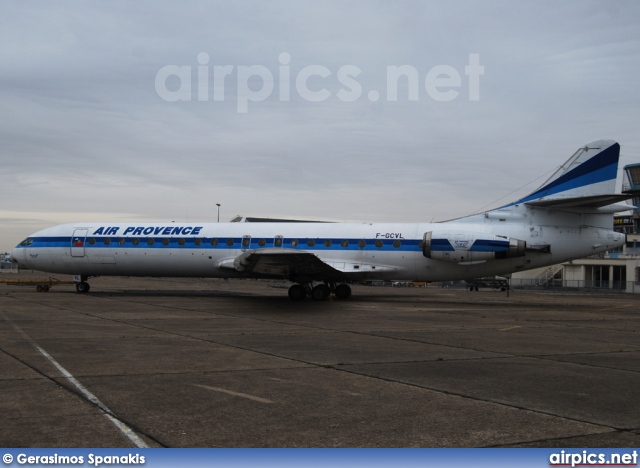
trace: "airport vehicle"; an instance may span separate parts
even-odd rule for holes
[[[47,278],[25,279],[18,279],[0,280],[0,284],[4,284],[14,286],[36,286],[36,292],[48,292],[54,285],[67,284],[78,284],[74,281],[59,280],[55,278],[49,277]]]
[[[408,224],[346,223],[76,223],[59,225],[31,234],[12,251],[12,259],[22,268],[78,275],[77,292],[89,292],[88,278],[101,275],[183,277],[258,278],[286,278],[294,283],[289,289],[290,299],[300,300],[309,295],[319,301],[332,294],[343,300],[351,295],[350,281],[373,280],[409,281],[446,281],[500,275],[559,263],[620,247],[625,241],[625,235],[613,231],[613,213],[628,210],[629,206],[621,202],[630,196],[615,193],[620,146],[613,140],[596,140],[580,148],[539,188],[527,196],[497,209],[445,222]]]
[[[507,279],[503,277],[497,276],[492,277],[476,278],[465,281],[467,289],[468,287],[470,291],[479,291],[480,288],[500,289],[501,291],[505,291],[509,289],[509,283]]]

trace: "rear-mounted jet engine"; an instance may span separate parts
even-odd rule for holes
[[[423,255],[428,258],[465,264],[483,263],[487,261],[525,256],[526,241],[499,235],[468,231],[429,231],[423,235]]]

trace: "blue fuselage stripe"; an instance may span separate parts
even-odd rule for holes
[[[498,252],[507,251],[509,248],[509,242],[501,240],[494,240],[478,239],[473,244],[470,249],[471,251],[484,252]]]
[[[456,250],[451,244],[448,239],[444,238],[439,239],[431,239],[431,251],[436,252],[452,252]]]
[[[243,237],[217,238],[217,245],[211,245],[213,238],[201,237],[168,237],[164,238],[110,237],[87,237],[81,245],[77,244],[79,237],[32,237],[33,242],[27,246],[17,246],[17,248],[80,248],[105,250],[110,249],[172,249],[179,248],[202,249],[240,249],[253,250],[267,248],[281,248],[324,251],[348,251],[368,249],[378,251],[420,251],[420,240],[412,239],[403,239],[398,247],[394,246],[395,239],[365,239],[365,247],[361,247],[357,244],[364,239],[346,239],[349,245],[344,248],[341,244],[345,239],[330,239],[331,245],[325,246],[326,238],[313,240],[316,245],[307,245],[308,238],[283,238],[282,246],[276,247],[274,238],[264,238],[264,245],[259,245],[260,238],[251,238],[250,246],[242,246]],[[230,238],[234,242],[230,245],[226,244]],[[148,239],[153,239],[153,244],[148,244]],[[163,244],[164,239],[168,240],[167,245]],[[297,241],[297,245],[292,245],[292,241]],[[200,241],[200,245],[196,245],[196,241]],[[105,244],[107,238],[109,243]],[[182,245],[178,243],[184,241]],[[134,244],[135,239],[138,243]]]
[[[326,239],[313,239],[316,245],[307,245],[308,239],[282,238],[282,246],[276,247],[273,238],[268,239],[264,238],[264,245],[259,245],[260,238],[252,238],[249,246],[242,246],[243,237],[217,238],[217,245],[211,245],[213,238],[200,237],[182,238],[148,238],[126,237],[115,238],[107,237],[88,237],[84,239],[76,237],[34,237],[32,243],[27,246],[17,246],[17,248],[80,248],[105,250],[112,249],[173,249],[177,248],[200,249],[240,249],[253,250],[267,248],[281,248],[322,251],[352,251],[365,249],[379,251],[421,251],[420,240],[414,239],[403,239],[398,247],[394,246],[395,239],[365,239],[365,248],[358,245],[363,239],[346,239],[349,245],[344,248],[341,244],[345,239],[330,239],[331,245],[325,246]],[[509,241],[477,239],[468,250],[482,252],[499,252],[509,250]],[[456,250],[447,239],[431,239],[431,251],[452,252]],[[230,238],[234,242],[230,245],[226,244]],[[153,243],[148,245],[148,239],[153,239]],[[292,245],[293,241],[298,241],[297,245]],[[78,239],[85,242],[78,243]]]

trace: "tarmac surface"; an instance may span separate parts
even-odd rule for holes
[[[458,289],[354,286],[351,300],[290,302],[284,283],[236,280],[119,278],[92,278],[89,294],[77,294],[73,285],[56,285],[48,292],[37,293],[34,286],[0,286],[0,447],[369,447],[640,447],[640,295],[616,294],[554,293],[530,291],[469,291]],[[46,278],[42,273],[0,274],[0,280]]]

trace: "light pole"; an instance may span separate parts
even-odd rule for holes
[[[220,208],[221,204],[217,203],[216,202],[217,210],[217,222],[219,223],[220,212]]]

